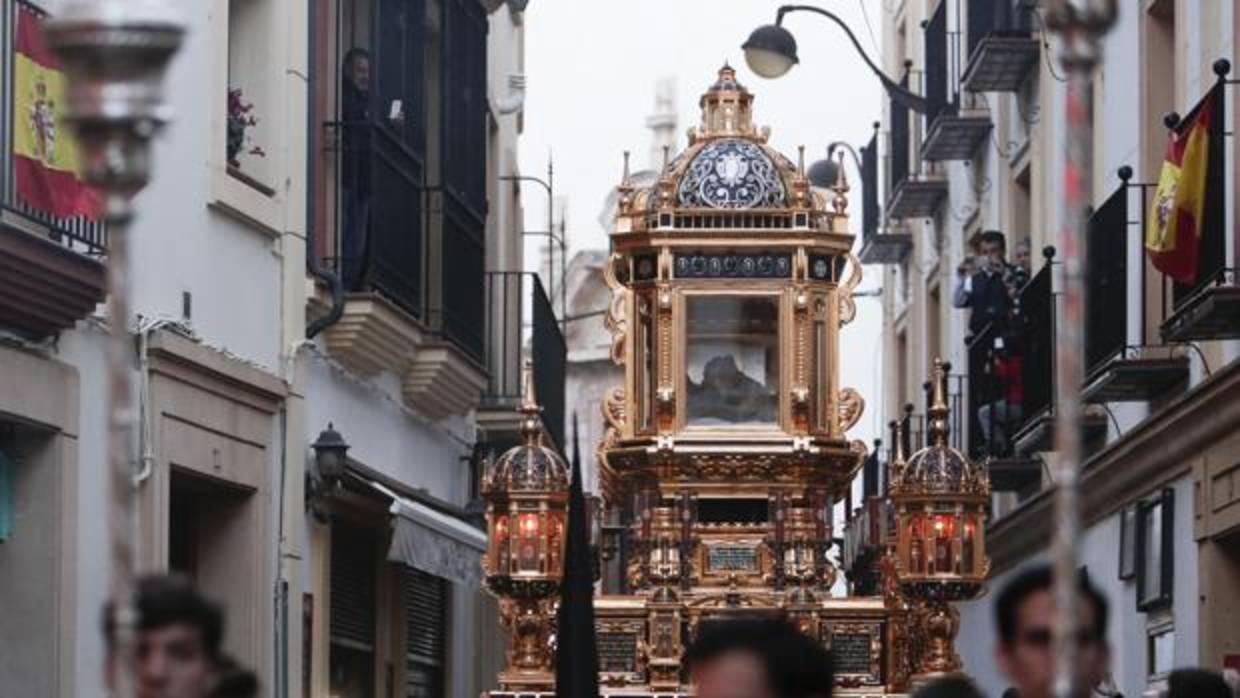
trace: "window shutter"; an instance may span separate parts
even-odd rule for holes
[[[371,530],[339,522],[333,523],[331,553],[330,635],[333,642],[368,651],[373,650],[375,632],[376,578],[375,544]]]
[[[444,669],[446,649],[448,586],[446,580],[411,568],[405,568],[402,580],[402,591],[406,628],[406,698],[429,698],[444,696]]]

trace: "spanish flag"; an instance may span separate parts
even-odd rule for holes
[[[80,176],[80,159],[76,141],[70,129],[62,128],[65,80],[58,61],[44,43],[40,17],[24,5],[18,4],[13,72],[13,147],[16,190],[19,199],[30,208],[58,217],[97,217],[101,209],[102,198],[97,191],[85,184]]]
[[[1207,194],[1210,143],[1215,101],[1221,99],[1217,87],[1209,92],[1193,112],[1177,126],[1170,136],[1165,157],[1147,221],[1145,247],[1155,267],[1181,284],[1191,285],[1196,282],[1200,246],[1203,233]]]

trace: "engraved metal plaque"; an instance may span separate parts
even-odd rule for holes
[[[607,631],[598,633],[597,639],[600,667],[600,671],[604,672],[625,673],[634,673],[638,672],[637,659],[637,648],[638,636],[636,632]]]
[[[743,572],[750,573],[758,571],[757,546],[749,545],[717,545],[708,547],[707,563],[708,571],[713,573],[728,572]]]
[[[835,672],[839,674],[853,674],[868,675],[872,672],[871,635],[867,633],[840,633],[832,635],[831,642],[831,650],[834,662]]]

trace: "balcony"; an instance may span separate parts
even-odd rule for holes
[[[887,207],[887,215],[889,219],[928,218],[933,216],[947,195],[949,187],[945,176],[936,173],[921,175],[915,174],[895,183]]]
[[[945,109],[932,119],[921,153],[923,159],[933,162],[957,160],[970,160],[981,144],[986,140],[992,126],[989,114],[986,110],[975,110],[967,112],[959,112],[953,104],[951,108]]]
[[[0,38],[0,54],[4,59],[5,79],[0,96],[0,126],[0,316],[0,328],[31,340],[41,340],[73,327],[77,321],[87,317],[106,296],[106,273],[104,259],[108,239],[103,224],[75,213],[88,198],[94,198],[56,156],[22,152],[34,146],[27,120],[10,118],[17,111],[27,111],[32,105],[14,102],[24,98],[18,91],[14,57],[17,52],[17,27],[29,23],[37,27],[43,16],[39,10],[24,2],[5,2],[3,8],[6,18]],[[68,132],[60,132],[60,154],[66,153]]]
[[[1188,284],[1170,282],[1164,276],[1164,284],[1171,285],[1171,315],[1162,323],[1161,334],[1164,340],[1171,342],[1191,342],[1240,338],[1240,268],[1227,264],[1226,240],[1234,234],[1227,224],[1227,187],[1229,183],[1225,164],[1230,132],[1225,131],[1223,87],[1226,82],[1227,61],[1221,61],[1215,64],[1219,84],[1195,105],[1181,124],[1185,123],[1206,105],[1210,94],[1219,94],[1211,103],[1214,111],[1210,129],[1207,182],[1202,220],[1195,282]]]
[[[889,135],[890,145],[888,154],[886,218],[889,224],[894,219],[925,217],[932,216],[948,193],[947,179],[940,174],[922,175],[919,162],[915,164],[910,156],[911,150],[910,114],[908,108],[894,98],[890,103],[891,130]],[[901,81],[901,86],[907,89],[910,77],[906,74]]]
[[[348,122],[335,120],[324,122],[316,221],[324,232],[318,254],[342,278],[346,292],[343,316],[323,333],[328,353],[354,373],[368,378],[387,371],[399,375],[404,402],[433,419],[466,413],[476,406],[485,385],[483,321],[484,221],[447,192],[433,192],[443,243],[439,266],[428,265],[429,194],[423,184],[423,157],[399,128],[378,120]]]
[[[1033,37],[1034,3],[1030,0],[989,0],[968,2],[967,31],[968,60],[961,82],[962,88],[968,92],[1015,92],[1037,64],[1040,50],[1039,41]]]
[[[1168,342],[1189,342],[1240,338],[1240,269],[1220,267],[1206,278],[1206,280],[1180,299],[1174,306],[1174,312],[1162,326],[1162,335]]]
[[[485,430],[488,448],[501,452],[518,441],[520,436],[523,367],[527,360],[532,362],[534,388],[542,410],[542,419],[545,432],[558,447],[565,449],[565,380],[567,348],[552,306],[538,275],[524,272],[487,272],[485,288],[487,312],[485,334],[487,339],[486,366],[489,378],[477,416],[478,426]]]
[[[912,246],[912,236],[907,233],[893,233],[880,219],[878,184],[878,138],[876,133],[867,145],[861,148],[861,164],[863,205],[862,226],[862,246],[859,259],[866,264],[895,264],[901,262]]]
[[[1160,345],[1146,345],[1144,321],[1147,316],[1143,278],[1140,287],[1140,343],[1133,344],[1128,341],[1128,250],[1130,245],[1141,245],[1139,232],[1145,230],[1142,221],[1136,234],[1131,234],[1127,202],[1130,186],[1126,180],[1091,216],[1087,232],[1088,266],[1085,276],[1087,286],[1086,307],[1086,379],[1081,398],[1090,403],[1126,402],[1143,402],[1155,399],[1184,384],[1189,374],[1187,359],[1178,348]]]
[[[969,160],[990,133],[991,121],[987,110],[973,107],[971,94],[967,103],[963,104],[956,86],[959,73],[959,32],[947,32],[947,3],[941,3],[925,26],[924,34],[925,44],[927,119],[927,134],[920,151],[922,159],[932,162],[955,160]]]

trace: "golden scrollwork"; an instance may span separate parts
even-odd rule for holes
[[[605,326],[612,336],[610,355],[613,362],[617,365],[623,365],[625,361],[625,350],[628,329],[627,318],[627,307],[631,291],[617,278],[616,267],[624,262],[620,255],[613,253],[603,268],[604,278],[613,295],[604,319]]]
[[[845,433],[855,425],[861,418],[864,412],[865,402],[861,394],[853,388],[843,388],[839,394],[839,421],[841,433]]]
[[[863,275],[862,265],[857,257],[851,253],[846,253],[849,269],[849,276],[845,279],[840,288],[840,325],[849,324],[855,318],[856,306],[853,296],[855,290],[862,281]]]

